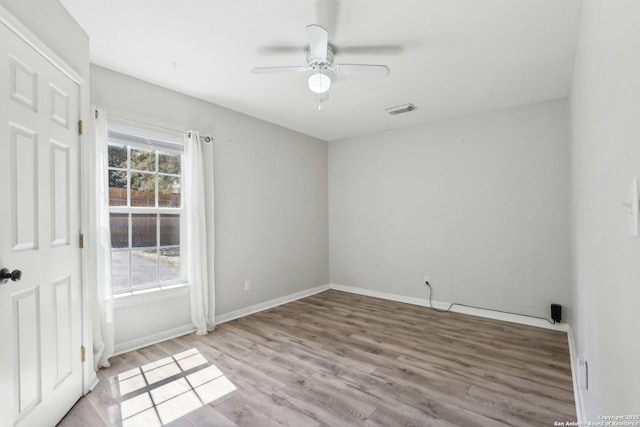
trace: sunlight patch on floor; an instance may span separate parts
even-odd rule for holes
[[[118,375],[120,394],[124,398],[120,404],[123,427],[134,426],[159,427],[177,419],[234,391],[236,388],[217,366],[210,364],[195,348],[122,373]],[[174,379],[159,385],[160,382],[172,378]]]

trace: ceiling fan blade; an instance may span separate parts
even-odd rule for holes
[[[310,51],[311,55],[319,59],[326,59],[327,55],[328,41],[328,33],[325,29],[318,25],[313,24],[308,26],[307,27],[308,36],[309,40]]]
[[[330,33],[335,37],[336,32],[339,9],[339,5],[337,0],[316,0],[316,10],[317,22]]]
[[[389,74],[390,71],[388,67],[384,65],[376,65],[354,64],[339,64],[332,67],[331,68],[336,75],[341,75],[359,77],[366,77],[377,78],[384,77]]]
[[[262,46],[257,49],[258,54],[283,54],[298,53],[302,54],[307,51],[307,47],[294,46],[280,45],[272,45],[268,46]]]
[[[302,72],[306,71],[311,68],[307,66],[285,66],[283,67],[263,67],[253,68],[251,71],[256,74],[269,74],[273,73],[292,72]]]
[[[349,46],[339,47],[334,49],[334,54],[378,54],[393,55],[397,55],[401,54],[404,50],[403,46],[397,45],[373,45],[369,46]]]

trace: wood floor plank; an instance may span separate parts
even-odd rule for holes
[[[184,416],[193,426],[204,427],[235,427],[238,425],[230,420],[213,407],[209,405],[206,405],[189,413]]]
[[[272,427],[281,427],[281,425],[252,407],[251,402],[246,400],[242,395],[237,394],[224,402],[215,406],[215,409],[238,426],[247,427],[257,426]]]
[[[353,425],[364,426],[367,416],[374,412],[376,407],[360,405],[353,406],[351,401],[343,396],[334,394],[325,387],[321,389],[316,388],[305,383],[305,382],[287,386],[278,392],[277,395],[285,400],[294,408],[301,411],[310,417],[328,425],[343,426]]]
[[[553,385],[541,384],[535,381],[525,378],[513,376],[488,370],[485,375],[486,379],[494,383],[507,385],[512,389],[522,393],[535,393],[546,396],[550,398],[562,401],[569,405],[573,405],[574,397],[573,390],[567,390]]]
[[[309,417],[291,406],[286,400],[275,394],[267,394],[253,387],[243,387],[243,396],[252,407],[272,420],[284,426],[303,426],[316,427],[322,424],[318,421]]]
[[[567,337],[562,332],[454,313],[442,313],[423,307],[335,291],[328,291],[223,324],[206,336],[188,335],[112,358],[112,366],[97,373],[101,382],[93,392],[79,402],[65,419],[68,426],[95,416],[95,425],[120,425],[154,416],[155,404],[146,396],[164,396],[187,404],[173,404],[176,419],[167,425],[182,426],[384,426],[535,426],[576,419]]]
[[[91,402],[81,399],[73,408],[73,410],[66,414],[64,418],[56,425],[59,427],[83,427],[87,426],[106,427],[107,425],[98,414],[90,403]]]

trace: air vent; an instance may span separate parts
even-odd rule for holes
[[[391,115],[396,115],[406,113],[413,111],[417,109],[417,107],[412,104],[408,103],[410,104],[406,104],[389,108],[388,108],[384,111],[386,111]]]

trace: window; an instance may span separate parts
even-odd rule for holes
[[[136,289],[175,284],[183,281],[180,252],[182,237],[184,210],[182,200],[183,140],[172,135],[158,135],[147,130],[109,124],[108,168],[110,219],[112,254],[113,287],[114,293]]]

